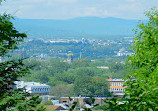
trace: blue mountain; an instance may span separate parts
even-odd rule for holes
[[[134,32],[133,33],[132,29],[136,28],[137,24],[138,24],[138,20],[129,20],[117,18],[109,17],[109,18],[89,17],[82,17],[78,18],[68,19],[63,20],[45,19],[22,19],[16,18],[13,21],[14,24],[17,29],[28,34],[30,38],[66,38],[70,37],[75,38],[84,38],[82,37],[89,38],[105,38],[125,36],[133,36]]]

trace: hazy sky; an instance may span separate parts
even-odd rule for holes
[[[150,8],[158,6],[158,0],[5,0],[8,2],[3,2],[1,6],[0,7],[0,13],[5,12],[10,13],[17,17],[21,18],[38,19],[67,19],[72,18],[89,16],[106,17],[115,17],[129,19],[143,19],[144,17],[144,12],[150,9]]]

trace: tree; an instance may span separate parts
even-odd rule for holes
[[[72,62],[71,67],[71,68],[75,68],[73,69],[83,67],[88,67],[90,63],[90,61],[86,59],[81,59],[83,60],[78,61],[80,60]]]
[[[132,47],[134,54],[128,58],[128,62],[134,67],[134,71],[132,71],[129,75],[127,79],[128,80],[126,83],[127,87],[126,89],[126,93],[123,99],[124,100],[123,104],[116,104],[119,102],[114,99],[114,101],[110,102],[109,106],[110,110],[135,111],[154,111],[158,110],[158,81],[158,32],[158,12],[154,9],[152,9],[152,10],[146,13],[146,14],[149,19],[148,23],[142,23],[138,25],[138,29],[136,31],[137,36],[135,38],[134,43]]]
[[[58,99],[61,97],[67,97],[74,96],[73,85],[69,84],[67,85],[61,84],[59,84],[51,88],[51,94],[55,96],[56,96],[57,100]]]
[[[79,76],[94,76],[94,72],[93,68],[87,68],[81,67],[83,68],[80,68],[76,70],[76,74]]]
[[[1,111],[8,110],[25,111],[24,110],[28,111],[33,110],[45,110],[39,105],[38,105],[40,102],[38,98],[38,96],[30,97],[30,99],[26,99],[26,97],[31,96],[27,93],[23,92],[23,89],[14,90],[12,87],[13,84],[14,86],[14,81],[17,81],[19,77],[21,77],[25,75],[25,74],[29,72],[29,67],[25,67],[23,63],[23,59],[18,59],[20,60],[9,60],[2,62],[0,62],[0,109]],[[23,41],[26,36],[26,34],[25,33],[21,33],[15,29],[13,25],[10,21],[13,17],[9,15],[5,14],[4,15],[0,15],[0,56],[3,57],[10,51],[17,49],[17,45],[21,42]]]
[[[53,105],[53,102],[50,100],[46,100],[41,103],[44,105]]]
[[[77,76],[75,75],[77,74],[74,74],[69,71],[68,73],[68,71],[60,74],[59,73],[55,74],[56,79],[59,81],[63,81],[69,84],[73,84]]]
[[[91,96],[105,96],[107,94],[108,90],[108,85],[107,81],[103,78],[97,77],[93,78],[89,76],[86,76],[85,74],[85,76],[77,78],[74,84],[74,91],[76,95]]]
[[[84,75],[86,76],[79,77],[77,78],[74,84],[74,91],[76,95],[88,96],[92,96],[92,93],[89,89],[90,86],[91,88],[92,78],[90,76]]]
[[[109,68],[111,72],[115,73],[121,70],[124,70],[125,69],[125,65],[120,63],[111,63],[110,65],[109,63]]]
[[[40,70],[34,70],[36,71],[31,71],[31,76],[27,78],[26,76],[26,79],[28,79],[32,80],[30,79],[34,80],[38,80],[40,82],[44,83],[48,83],[49,79],[49,74],[46,70],[42,70],[38,71]]]
[[[61,62],[58,60],[54,60],[56,61],[50,61],[48,65],[49,66],[48,70],[54,73],[62,73],[68,70],[69,66],[69,64],[65,62]]]

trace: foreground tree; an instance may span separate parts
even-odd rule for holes
[[[119,111],[157,111],[158,109],[158,59],[158,11],[157,11],[153,9],[152,10],[146,13],[146,14],[149,19],[148,23],[142,23],[138,25],[138,29],[136,31],[137,36],[135,38],[132,48],[134,51],[134,55],[129,57],[128,59],[129,61],[128,62],[133,66],[135,70],[130,73],[127,79],[126,85],[128,86],[126,90],[126,93],[124,97],[122,103],[124,104],[119,104],[117,103],[121,101],[119,100],[113,99],[113,102],[109,101],[109,110],[114,111],[112,110]]]
[[[25,66],[22,59],[18,60],[9,60],[9,59],[3,62],[0,62],[0,110],[3,111],[9,110],[24,111],[31,111],[35,110],[42,111],[44,110],[42,106],[39,105],[40,101],[39,102],[38,96],[30,97],[31,96],[27,93],[23,92],[23,89],[14,90],[13,88],[14,82],[15,81],[19,80],[17,79],[23,76],[27,73],[29,72],[29,67],[25,67]],[[17,49],[17,45],[21,42],[23,41],[26,36],[26,34],[25,33],[21,33],[16,30],[13,25],[10,21],[13,17],[9,16],[11,15],[3,14],[5,15],[0,15],[0,57],[3,57],[7,55],[9,51],[11,51]],[[27,98],[28,96],[29,98],[29,99]]]

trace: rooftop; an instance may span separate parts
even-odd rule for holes
[[[124,82],[124,80],[122,79],[115,79],[117,78],[113,79],[112,78],[108,79],[109,82],[113,82],[112,81],[116,82],[117,81]]]
[[[36,87],[41,86],[39,87],[44,86],[48,86],[50,85],[39,83],[41,82],[31,82],[19,81],[15,81],[15,85],[16,84],[18,88],[29,87]]]

